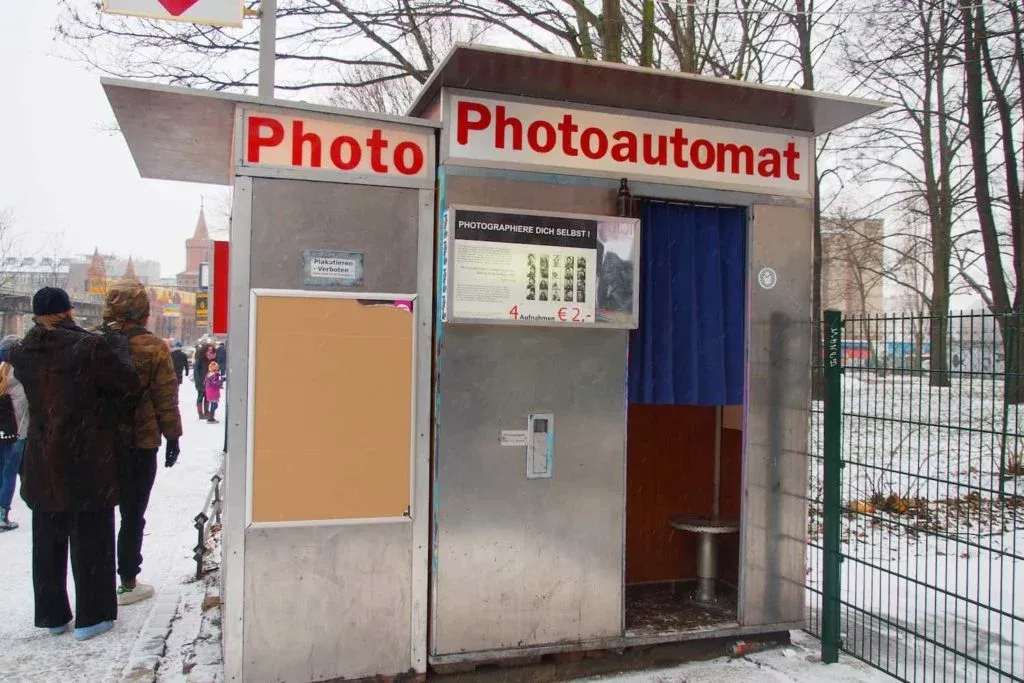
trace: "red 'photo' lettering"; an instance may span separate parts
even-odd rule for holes
[[[337,121],[306,119],[249,114],[245,126],[245,163],[252,165],[264,165],[318,169],[384,175],[418,176],[426,169],[427,159],[425,144],[381,127],[350,126]]]

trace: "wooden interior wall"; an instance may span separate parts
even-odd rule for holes
[[[669,528],[668,519],[680,514],[711,514],[714,494],[714,454],[715,408],[708,406],[671,406],[630,404],[627,425],[626,584],[694,578],[696,574],[696,536]],[[720,513],[739,517],[742,437],[740,431],[723,429]],[[738,573],[738,538],[731,538],[721,544],[719,576],[734,584]]]
[[[739,519],[741,508],[742,476],[742,430],[725,428],[722,433],[721,478],[720,515]],[[722,537],[719,542],[719,580],[734,586],[738,586],[739,564],[739,534],[733,534]]]

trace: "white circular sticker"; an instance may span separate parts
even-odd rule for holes
[[[777,283],[777,275],[773,268],[765,267],[760,270],[758,274],[758,282],[763,289],[769,290],[774,288]]]

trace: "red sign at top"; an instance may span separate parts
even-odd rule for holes
[[[199,1],[197,0],[158,0],[161,5],[173,16],[179,16],[189,9]]]

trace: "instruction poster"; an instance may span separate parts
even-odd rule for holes
[[[448,266],[451,270],[451,314],[453,318],[545,322],[553,324],[590,324],[606,322],[629,327],[634,321],[633,268],[637,219],[551,216],[462,209],[454,211],[452,253]],[[614,267],[610,272],[606,267],[606,262]]]

